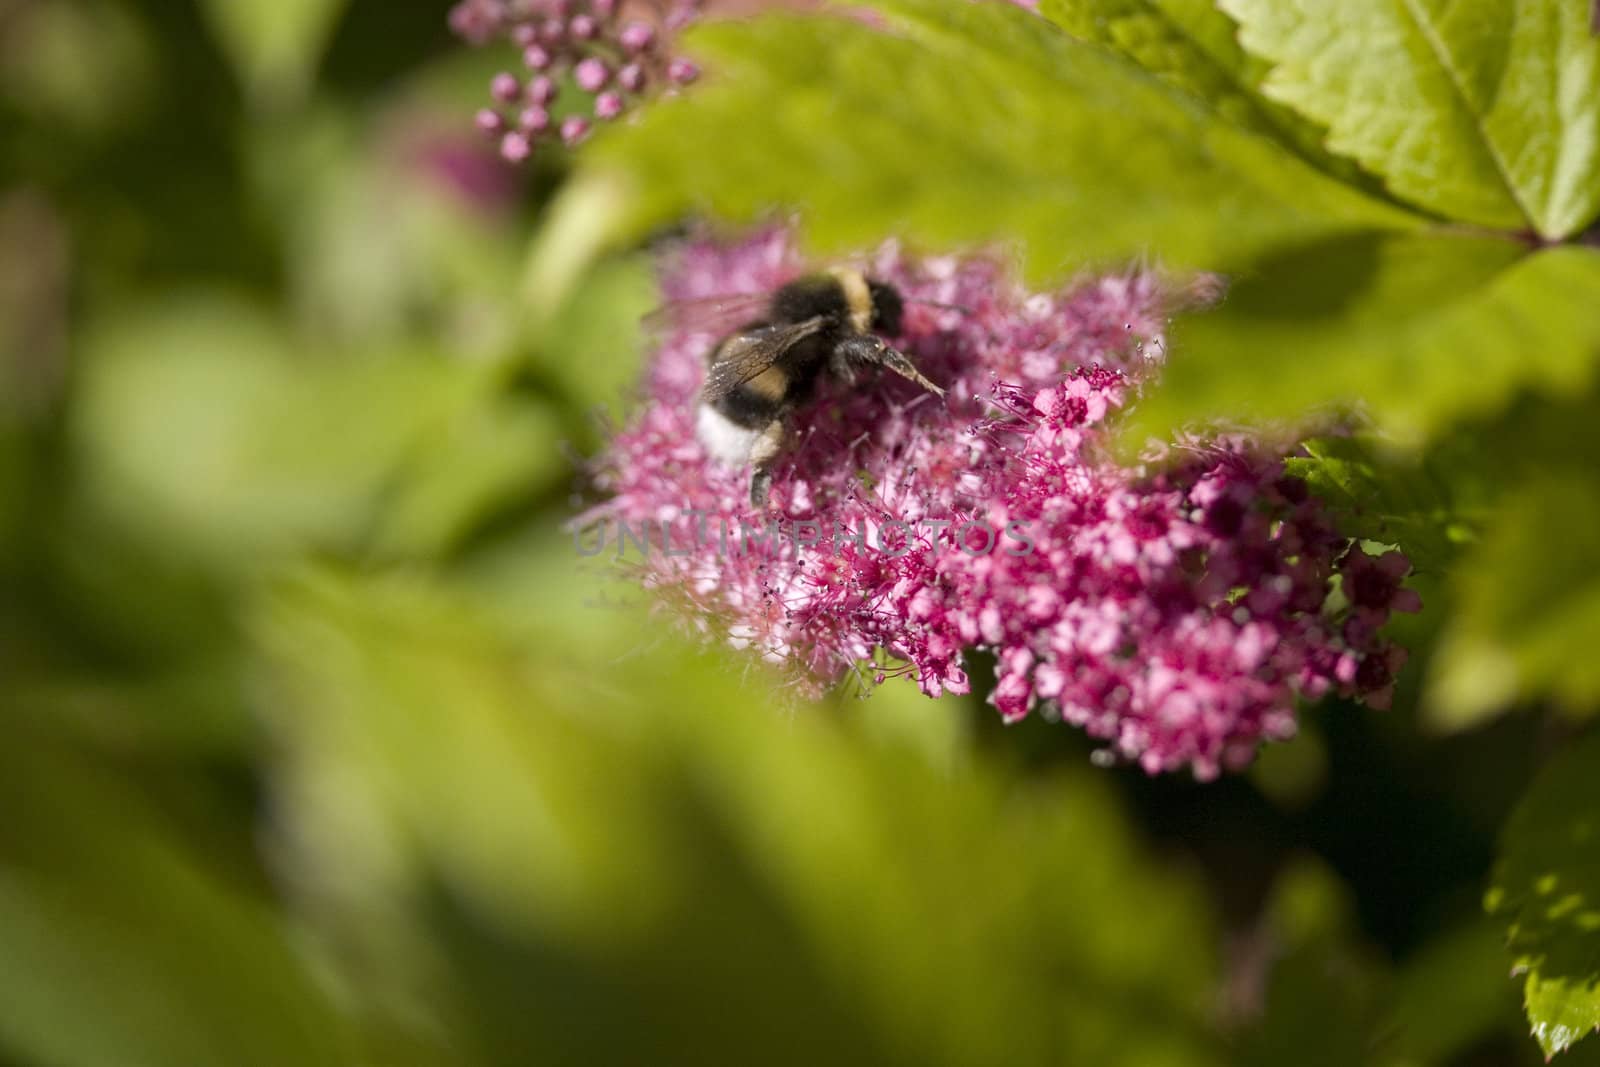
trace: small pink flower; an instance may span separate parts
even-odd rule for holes
[[[1390,551],[1375,559],[1358,546],[1353,546],[1341,564],[1346,594],[1352,603],[1359,608],[1382,612],[1393,611],[1413,613],[1421,610],[1421,600],[1416,592],[1402,587],[1401,582],[1410,569],[1409,561],[1399,551]]]
[[[976,649],[995,657],[997,682],[988,699],[1009,722],[1044,706],[1151,773],[1187,767],[1203,779],[1245,764],[1261,742],[1293,736],[1297,702],[1333,691],[1382,704],[1405,655],[1379,634],[1391,611],[1416,610],[1418,599],[1400,584],[1409,566],[1397,552],[1373,559],[1338,534],[1321,505],[1283,467],[1284,448],[1240,437],[1180,439],[1161,465],[1120,467],[1107,456],[1107,424],[1159,370],[1167,295],[1152,275],[1138,272],[1086,280],[1058,293],[1026,293],[985,257],[911,260],[890,244],[860,266],[907,297],[903,334],[892,341],[948,393],[942,401],[887,373],[848,388],[829,379],[790,420],[795,442],[775,467],[768,513],[749,506],[749,471],[712,460],[695,436],[697,397],[714,333],[686,326],[665,337],[646,373],[644,406],[612,442],[596,473],[608,500],[582,519],[586,524],[675,527],[673,552],[647,552],[641,576],[700,631],[713,630],[792,668],[801,684],[816,690],[886,653],[907,666],[873,674],[913,674],[927,695],[968,690],[964,658]],[[769,292],[807,269],[778,230],[727,247],[696,239],[682,244],[662,273],[669,301]],[[1338,616],[1326,610],[1336,575],[1351,605]]]

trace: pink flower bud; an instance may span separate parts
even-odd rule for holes
[[[574,69],[574,80],[583,91],[594,94],[610,81],[611,71],[604,61],[594,57],[590,57],[579,62]]]
[[[504,132],[505,126],[504,120],[500,113],[492,109],[485,108],[479,110],[475,116],[475,126],[487,136],[497,136]]]
[[[671,60],[668,67],[668,77],[674,83],[681,86],[689,84],[698,78],[700,72],[698,66],[691,61],[682,57]]]
[[[655,42],[655,29],[648,24],[640,22],[631,22],[623,27],[618,37],[618,42],[629,55],[636,55],[648,49]]]
[[[540,106],[534,105],[523,109],[520,114],[518,123],[519,129],[530,135],[536,135],[543,132],[549,128],[551,121],[551,117],[548,111]]]
[[[526,161],[531,156],[532,146],[528,137],[520,132],[510,132],[505,135],[501,143],[501,154],[508,162],[519,163]]]
[[[541,75],[531,80],[527,89],[526,98],[530,103],[540,106],[547,106],[556,98],[558,89],[554,80],[550,76]]]
[[[636,62],[625,65],[620,69],[617,76],[618,84],[626,91],[630,93],[639,93],[644,89],[647,83],[647,75],[642,65]]]
[[[582,116],[572,115],[563,121],[560,128],[560,135],[563,142],[568,145],[573,145],[582,140],[588,133],[590,129],[590,122]]]
[[[499,102],[505,104],[515,102],[521,90],[521,83],[516,76],[508,72],[503,72],[498,74],[492,79],[490,89],[492,97]]]

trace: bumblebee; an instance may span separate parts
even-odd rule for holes
[[[896,288],[852,270],[839,269],[790,281],[762,300],[762,313],[724,337],[712,350],[697,413],[697,435],[711,454],[727,463],[751,463],[750,500],[758,509],[766,504],[774,463],[787,444],[787,415],[810,396],[820,375],[826,372],[847,386],[855,384],[860,369],[886,368],[942,398],[945,391],[922,375],[910,360],[879,337],[899,333],[904,303]]]

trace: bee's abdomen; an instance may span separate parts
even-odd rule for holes
[[[737,386],[716,401],[712,406],[736,425],[754,429],[761,428],[783,415],[788,404],[789,394],[786,375],[776,368],[770,368],[750,381]]]

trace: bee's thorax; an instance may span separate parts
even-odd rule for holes
[[[873,299],[868,281],[861,272],[845,268],[834,268],[829,272],[840,284],[845,297],[851,326],[857,332],[866,332],[871,326],[874,315]]]

